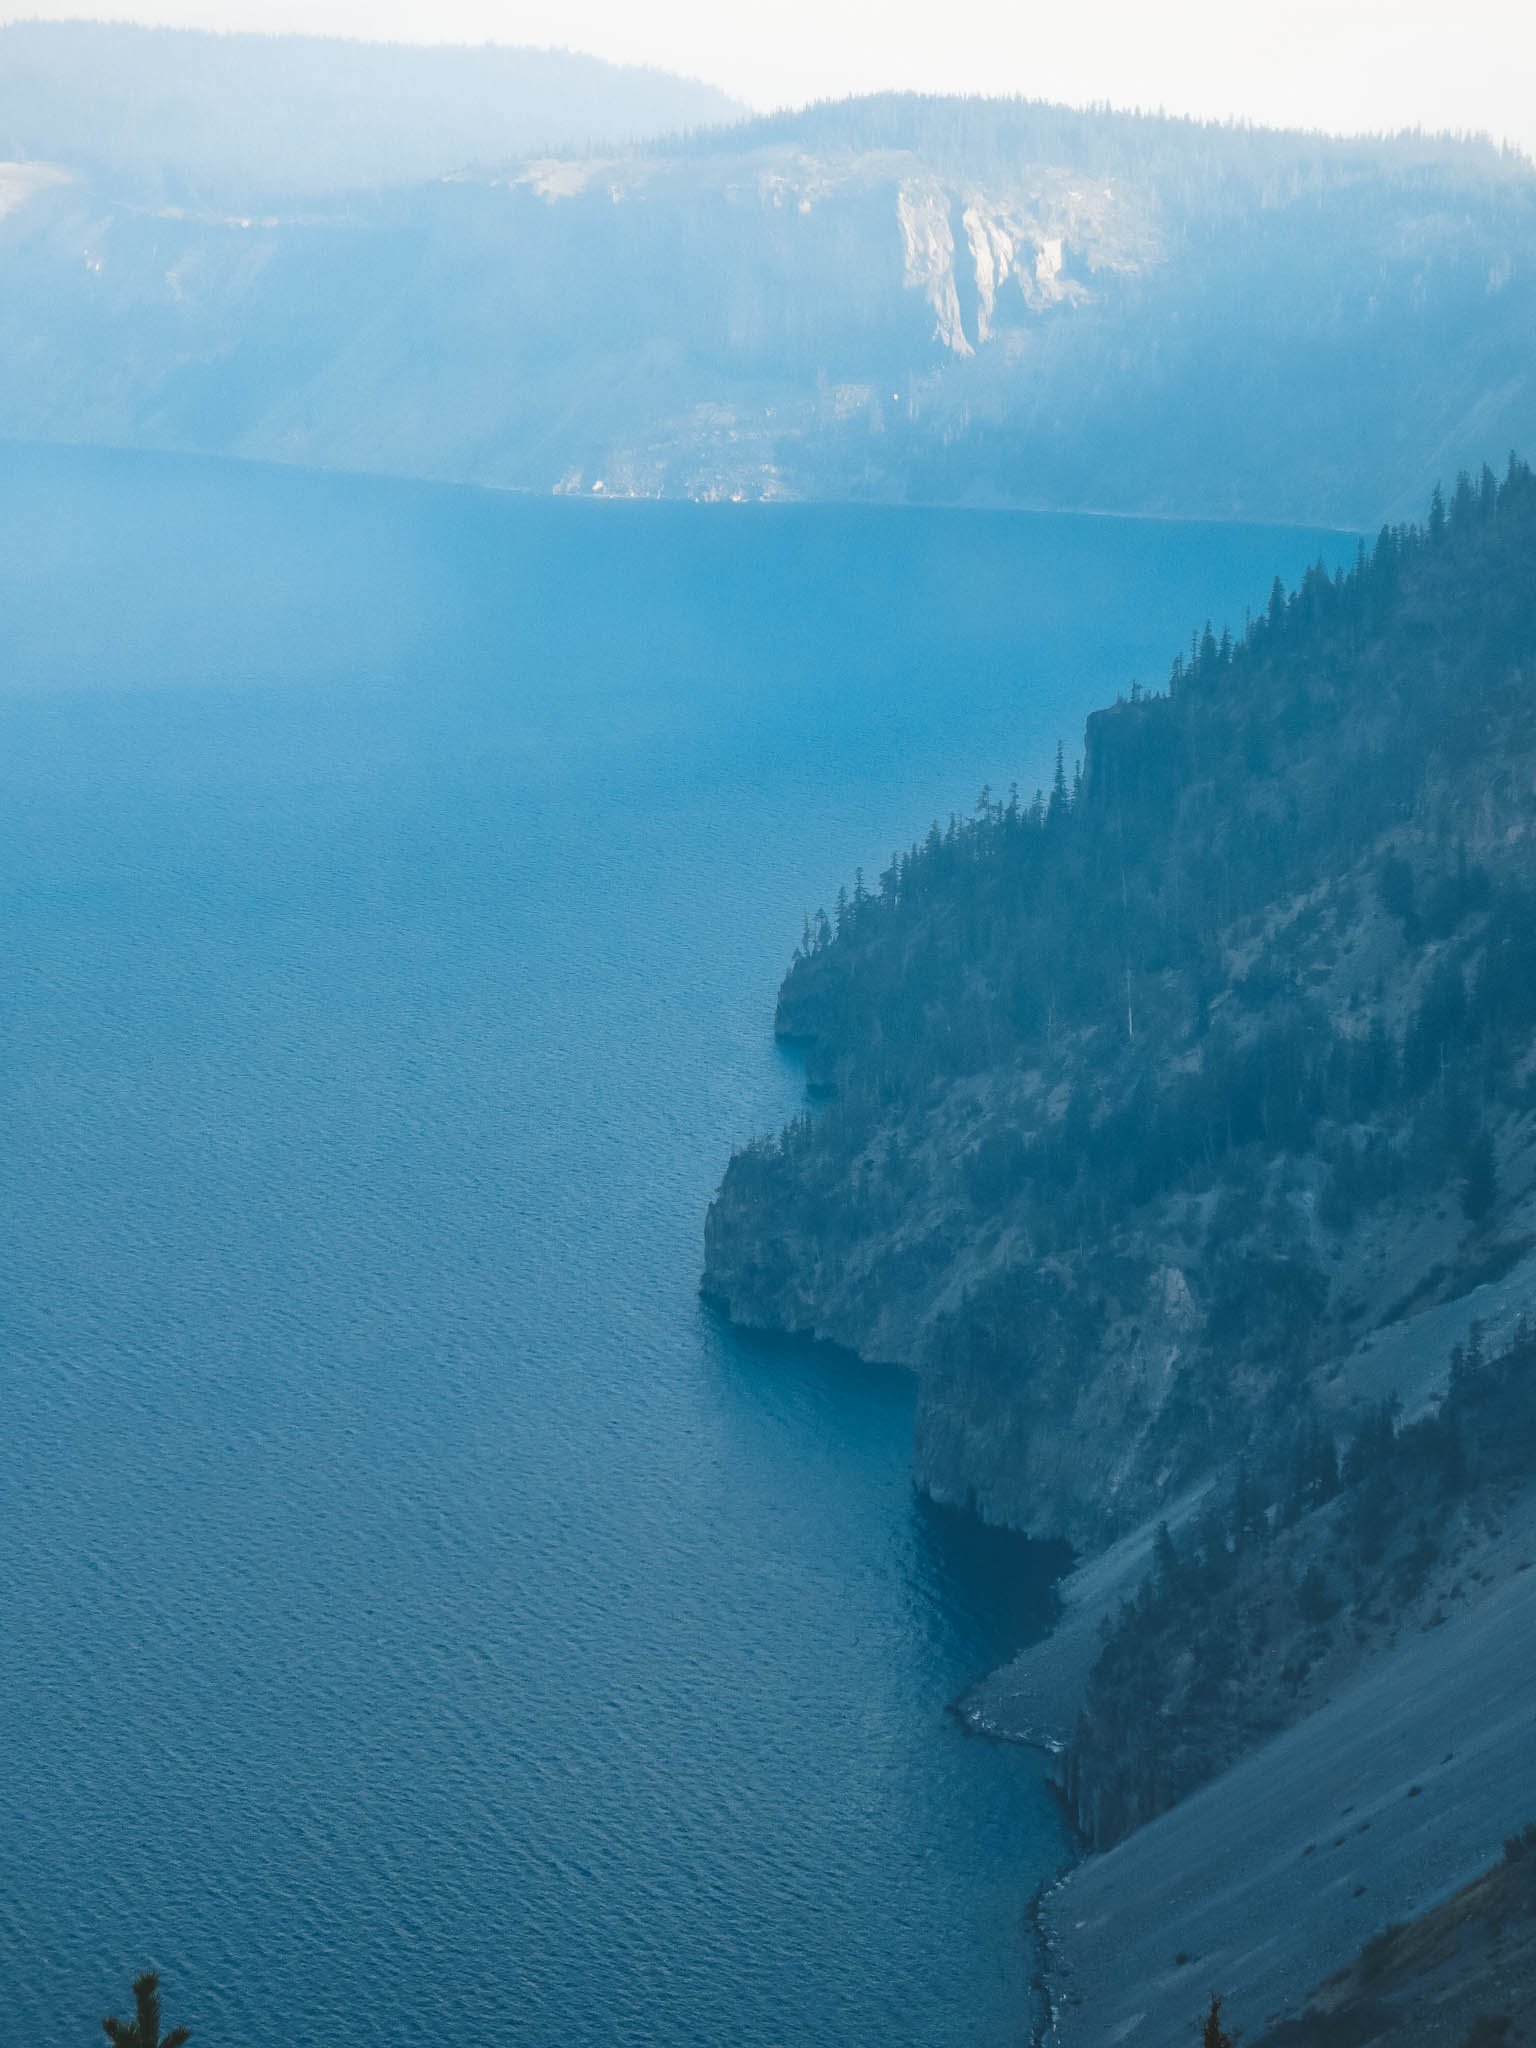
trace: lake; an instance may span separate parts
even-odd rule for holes
[[[1065,1854],[1039,1757],[968,1740],[944,1709],[962,1685],[1048,1624],[1051,1594],[1040,1553],[924,1510],[906,1476],[912,1392],[900,1375],[732,1334],[697,1299],[703,1212],[732,1145],[797,1111],[802,1082],[770,1038],[773,998],[803,915],[988,784],[1035,787],[1095,701],[1162,676],[1193,624],[1233,621],[1337,536],[974,512],[564,503],[184,459],[0,449],[0,781],[3,1421],[0,1431],[0,1958],[17,2039],[88,2042],[149,1959],[200,2048],[276,2033],[327,2048],[417,2039],[658,2048],[1017,2048],[1031,2028],[1027,1898]]]

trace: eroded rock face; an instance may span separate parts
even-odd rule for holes
[[[1085,276],[1099,271],[1128,273],[1156,259],[1155,238],[1143,229],[1139,257],[1130,254],[1138,238],[1125,217],[1129,211],[1101,184],[1090,195],[1062,190],[1057,180],[1043,178],[1038,189],[1001,198],[979,189],[951,189],[932,177],[910,176],[897,189],[897,212],[902,236],[904,284],[922,293],[934,314],[934,339],[956,357],[971,357],[1023,322],[1024,316],[1054,306],[1085,303],[1091,295],[1088,283],[1063,274],[1068,243]]]
[[[1119,1274],[1127,1296],[1092,1314],[1076,1313],[1067,1294],[1016,1324],[1021,1367],[1013,1397],[1000,1411],[983,1378],[944,1353],[955,1349],[947,1331],[941,1340],[941,1361],[925,1386],[915,1444],[915,1469],[923,1487],[943,1500],[972,1503],[990,1518],[1093,1547],[1167,1505],[1198,1468],[1198,1457],[1167,1426],[1184,1370],[1199,1371],[1206,1317],[1180,1270],[1132,1260]]]
[[[1090,1551],[1170,1506],[1207,1468],[1213,1449],[1204,1388],[1223,1370],[1209,1339],[1210,1283],[1166,1262],[1166,1247],[1116,1245],[1104,1257],[1037,1262],[1026,1239],[1003,1232],[988,1241],[966,1242],[969,1215],[937,1198],[926,1217],[828,1258],[809,1219],[794,1227],[795,1198],[787,1194],[766,1211],[750,1165],[731,1169],[707,1221],[705,1288],[737,1321],[835,1342],[865,1357],[910,1366],[920,1377],[913,1474],[930,1496],[1043,1539],[1062,1538]],[[1189,1242],[1183,1254],[1194,1268],[1201,1248]]]
[[[974,1103],[934,1118],[919,1142],[930,1179],[928,1201],[907,1209],[873,1164],[859,1175],[863,1198],[891,1219],[880,1230],[828,1249],[816,1226],[822,1203],[838,1199],[832,1188],[770,1190],[750,1157],[734,1162],[707,1220],[705,1288],[737,1321],[804,1334],[914,1369],[921,1379],[913,1470],[931,1496],[1043,1537],[1094,1547],[1170,1500],[1198,1469],[1206,1444],[1183,1431],[1183,1374],[1203,1365],[1208,1306],[1183,1269],[1147,1244],[1118,1246],[1102,1259],[1039,1258],[1025,1235],[1004,1228],[978,1232],[956,1168],[977,1138]],[[1006,1116],[994,1094],[983,1115]]]

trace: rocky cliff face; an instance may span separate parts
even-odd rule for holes
[[[1514,463],[1504,484],[1464,482],[1421,530],[1386,531],[1347,579],[1314,573],[1231,646],[1206,636],[1160,694],[1095,718],[1081,785],[951,822],[808,934],[781,993],[780,1027],[802,1042],[825,1107],[733,1159],[708,1225],[705,1287],[743,1320],[822,1334],[919,1371],[918,1477],[932,1491],[1039,1534],[1068,1533],[1085,1556],[1064,1584],[1064,1626],[960,1703],[970,1726],[1055,1748],[1063,1797],[1094,1853],[1040,1904],[1055,2044],[1186,2043],[1213,1988],[1242,2037],[1280,2042],[1464,2041],[1472,1996],[1496,2039],[1526,2006],[1524,1833],[1506,1870],[1448,1903],[1525,1820],[1536,1435],[1536,478]]]
[[[916,1370],[921,1387],[914,1452],[914,1476],[931,1497],[1046,1538],[1095,1547],[1177,1495],[1199,1469],[1206,1443],[1181,1440],[1171,1402],[1205,1355],[1206,1301],[1189,1280],[1201,1263],[1198,1237],[1173,1244],[1126,1238],[1102,1260],[1068,1252],[1039,1261],[1028,1227],[1005,1217],[978,1231],[964,1168],[991,1131],[1039,1113],[1039,1079],[1031,1086],[958,1087],[913,1126],[887,1124],[862,1152],[844,1229],[829,1247],[820,1219],[843,1200],[834,1178],[763,1183],[754,1160],[734,1162],[706,1222],[705,1292],[743,1325],[806,1335]],[[888,1175],[882,1157],[895,1139],[900,1163]]]
[[[1344,1430],[1387,1395],[1423,1402],[1422,1372],[1390,1369],[1385,1331],[1465,1295],[1520,1256],[1519,1207],[1536,1181],[1527,1117],[1536,1004],[1530,890],[1536,859],[1536,728],[1524,663],[1536,653],[1529,570],[1536,553],[1536,491],[1516,472],[1417,536],[1392,537],[1345,583],[1317,575],[1231,651],[1209,642],[1165,697],[1124,705],[1093,722],[1082,788],[1029,810],[995,805],[916,849],[799,955],[781,997],[780,1027],[805,1041],[828,1107],[733,1161],[707,1226],[705,1288],[743,1322],[812,1333],[920,1372],[916,1473],[928,1491],[1035,1533],[1093,1547],[1164,1513],[1244,1452],[1257,1466],[1285,1459],[1305,1429]]]
[[[1527,340],[1536,302],[1536,178],[1523,162],[1470,144],[1331,142],[1003,103],[894,99],[860,102],[616,154],[543,157],[389,192],[272,196],[270,184],[174,191],[66,157],[0,220],[0,434],[173,447],[592,494],[913,499],[1360,521],[1427,487],[1430,469],[1527,436],[1536,418]]]

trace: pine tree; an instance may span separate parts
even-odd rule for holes
[[[1496,1157],[1492,1140],[1485,1128],[1479,1132],[1468,1148],[1461,1177],[1461,1197],[1463,1212],[1468,1221],[1476,1225],[1484,1221],[1494,1207],[1498,1194]]]
[[[189,2038],[190,2030],[184,2026],[175,2028],[162,2037],[160,2033],[160,2011],[158,1975],[154,1971],[142,1973],[132,1984],[136,2010],[133,2022],[124,2023],[112,2015],[102,2021],[103,2030],[114,2048],[182,2048]]]
[[[1327,1578],[1318,1564],[1314,1562],[1303,1576],[1297,1588],[1297,1608],[1303,1620],[1311,1626],[1322,1626],[1338,1611],[1339,1603],[1332,1595]]]
[[[1202,2048],[1237,2048],[1237,2039],[1222,2026],[1220,2015],[1222,2002],[1220,1996],[1213,1994],[1204,2022],[1202,2034]]]
[[[1069,804],[1069,792],[1064,763],[1064,753],[1062,743],[1058,739],[1051,796],[1048,811],[1048,818],[1053,823],[1057,822],[1064,816]]]
[[[1159,1523],[1154,1540],[1152,1577],[1159,1591],[1166,1596],[1172,1593],[1178,1583],[1179,1561],[1166,1521]]]

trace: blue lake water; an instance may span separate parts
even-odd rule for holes
[[[147,1958],[202,2048],[276,2033],[321,2048],[415,2040],[753,2048],[1011,2048],[1028,2037],[1030,1959],[1020,1913],[1063,1849],[1038,1758],[967,1740],[943,1710],[957,1688],[1043,1625],[1049,1599],[1036,1558],[923,1512],[906,1479],[911,1390],[898,1376],[733,1336],[696,1299],[703,1211],[731,1144],[795,1111],[800,1082],[770,1041],[773,992],[807,909],[988,783],[1035,785],[1095,700],[1164,672],[1192,623],[1233,618],[1335,538],[1280,532],[951,512],[581,505],[165,459],[0,449],[0,1281],[0,1970],[17,2039],[85,2043]]]

